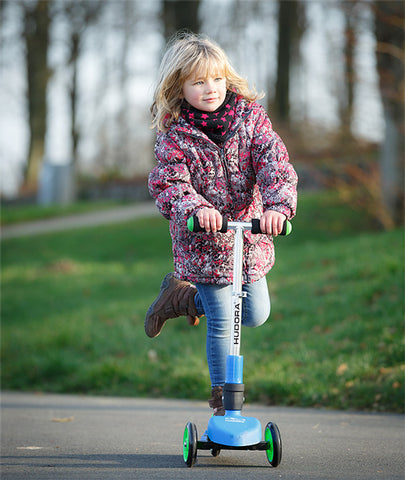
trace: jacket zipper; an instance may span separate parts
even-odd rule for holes
[[[233,130],[230,135],[228,135],[223,144],[222,147],[218,147],[220,150],[220,159],[225,175],[226,181],[229,188],[229,174],[228,167],[226,162],[225,153],[225,143],[232,138],[236,134],[240,127],[242,123],[242,120],[249,114],[251,110],[250,110],[244,114],[239,120],[239,121],[236,126]]]
[[[205,141],[210,146],[215,148],[219,152],[219,156],[220,162],[223,168],[223,170],[227,185],[229,185],[229,174],[227,166],[225,161],[224,160],[225,152],[224,147],[220,147],[214,142],[208,138],[206,138],[201,135],[191,133],[187,133],[188,136],[192,138]]]

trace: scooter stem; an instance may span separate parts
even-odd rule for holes
[[[240,353],[241,330],[242,314],[242,298],[246,295],[242,289],[242,276],[243,254],[243,232],[244,230],[243,225],[239,224],[232,228],[235,230],[234,247],[233,283],[232,293],[233,299],[233,320],[231,330],[231,337],[229,354],[236,356]]]

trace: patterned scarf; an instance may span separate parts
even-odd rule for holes
[[[228,91],[228,92],[222,105],[218,109],[213,112],[207,112],[199,110],[193,107],[187,102],[183,102],[181,109],[181,115],[186,121],[200,130],[208,136],[211,140],[220,145],[225,141],[227,134],[233,122],[235,115],[235,108],[237,97],[236,93]]]

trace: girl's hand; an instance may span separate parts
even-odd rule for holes
[[[265,211],[260,220],[260,227],[261,231],[267,233],[265,234],[276,236],[281,233],[286,216],[276,211],[270,210]]]
[[[205,207],[200,210],[196,214],[199,221],[201,227],[205,229],[208,234],[210,232],[215,233],[221,229],[222,225],[222,216],[218,210],[211,208]]]

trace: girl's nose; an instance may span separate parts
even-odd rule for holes
[[[213,93],[215,90],[215,82],[211,81],[207,81],[206,83],[206,87],[207,93]]]

